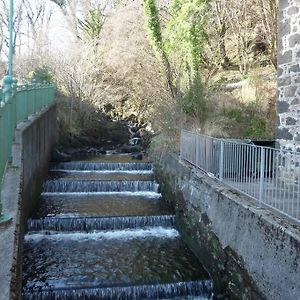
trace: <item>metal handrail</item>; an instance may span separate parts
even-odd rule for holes
[[[227,185],[256,200],[258,207],[266,206],[276,210],[300,223],[300,153],[288,150],[258,146],[230,140],[214,138],[209,136],[188,131],[182,130],[180,139],[180,157],[214,177]]]
[[[9,89],[5,86],[4,90],[0,89],[0,192],[1,190],[3,177],[7,166],[11,159],[12,143],[13,145],[15,134],[15,129],[18,123],[24,120],[33,114],[37,113],[38,111],[54,102],[55,94],[55,88],[53,84],[48,83],[38,84],[35,83],[17,86],[13,84]],[[1,198],[0,200],[0,219],[1,217]]]

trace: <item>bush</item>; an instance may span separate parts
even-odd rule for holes
[[[38,67],[33,71],[28,74],[28,78],[31,80],[35,79],[36,81],[40,83],[44,82],[48,82],[49,83],[54,81],[54,76],[53,74],[47,66],[40,66],[42,67]]]

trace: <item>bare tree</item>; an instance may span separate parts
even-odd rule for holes
[[[278,25],[277,27],[278,11],[279,11],[278,4],[278,0],[259,0],[260,7],[262,12],[262,16],[261,20],[262,28],[263,35],[267,42],[269,47],[270,58],[275,68],[277,68],[277,31]]]
[[[24,16],[26,20],[27,29],[26,36],[27,34],[27,39],[28,55],[33,51],[39,51],[47,44],[48,38],[49,25],[52,17],[53,11],[51,5],[49,5],[48,1],[44,0],[39,0],[33,1],[24,0]]]
[[[8,56],[9,38],[9,9],[7,1],[3,0],[0,0],[0,30],[1,34],[0,41],[0,50],[6,57]],[[16,53],[16,49],[21,46],[21,41],[20,36],[22,33],[21,31],[23,19],[23,8],[24,0],[18,0],[20,1],[15,1],[14,6],[13,32],[14,39],[13,40],[13,44],[14,54]]]

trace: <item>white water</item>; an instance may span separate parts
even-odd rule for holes
[[[77,174],[120,174],[126,174],[139,175],[137,174],[146,175],[151,175],[153,174],[153,170],[79,170],[71,169],[73,170],[65,169],[50,169],[50,171],[55,172],[59,172]]]
[[[112,196],[116,195],[121,196],[136,196],[157,199],[161,197],[161,193],[151,192],[142,191],[132,192],[127,191],[123,192],[117,192],[111,191],[113,192],[44,192],[40,194],[43,196],[62,196],[66,195],[71,196],[81,196],[100,195],[98,196],[104,195],[108,195]]]
[[[47,232],[47,234],[44,232],[26,234],[24,238],[26,242],[37,243],[42,240],[59,241],[71,240],[75,241],[96,240],[106,240],[119,239],[125,240],[147,238],[151,237],[156,238],[164,238],[171,239],[179,237],[179,233],[176,229],[172,228],[156,227],[147,227],[149,228],[137,229],[130,229],[110,231],[102,231],[87,233],[81,232],[67,233]]]

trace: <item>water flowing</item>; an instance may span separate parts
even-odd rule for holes
[[[114,230],[127,229],[149,227],[149,226],[156,227],[160,226],[167,227],[175,227],[175,215],[161,215],[159,216],[135,216],[129,217],[125,216],[115,217],[79,217],[59,218],[51,217],[39,219],[29,219],[27,222],[27,228],[28,232],[47,231],[66,231],[70,232],[75,231],[80,231],[89,232],[97,230]]]
[[[102,171],[150,171],[154,170],[152,164],[148,163],[113,163],[109,162],[105,163],[89,162],[69,162],[65,163],[62,163],[52,164],[50,168],[51,171],[55,171],[59,170],[66,171],[64,170],[83,171],[97,171],[95,170]]]
[[[43,193],[75,193],[88,192],[93,193],[97,192],[101,193],[106,192],[151,192],[158,193],[158,184],[154,181],[97,181],[93,180],[87,181],[73,180],[75,181],[67,180],[49,180],[44,183],[43,188]]]
[[[85,298],[99,300],[97,299],[113,300],[117,299],[122,300],[155,299],[162,299],[171,298],[189,295],[190,296],[202,296],[202,299],[210,299],[212,294],[212,282],[208,280],[206,281],[178,282],[177,283],[148,285],[102,288],[71,289],[73,288],[58,290],[60,289],[54,290],[26,293],[22,296],[24,300],[43,300],[54,299],[58,300],[69,299],[77,300]]]
[[[93,162],[75,161],[62,163],[52,163],[48,179],[44,183],[39,205],[34,216],[27,220],[27,233],[24,239],[23,285],[23,299],[33,300],[100,299],[114,300],[171,299],[169,298],[207,300],[212,298],[212,280],[192,253],[182,241],[176,226],[176,218],[168,204],[164,202],[160,193],[159,185],[154,179],[153,167],[152,163],[122,162]]]

